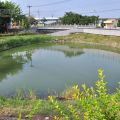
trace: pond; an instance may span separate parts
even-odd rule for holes
[[[0,96],[13,96],[16,92],[17,90],[21,89],[25,91],[27,91],[30,89],[35,91],[37,95],[43,98],[45,98],[50,94],[54,94],[63,92],[64,90],[70,86],[78,84],[80,85],[85,82],[87,86],[95,86],[95,82],[96,82],[98,78],[97,75],[97,71],[99,68],[103,68],[105,72],[106,78],[107,83],[108,81],[107,87],[109,88],[109,92],[112,93],[115,91],[118,86],[118,82],[120,81],[120,54],[103,50],[96,49],[90,48],[92,49],[81,47],[71,47],[68,45],[44,45],[40,44],[42,45],[35,45],[24,47],[16,48],[8,51],[2,52],[0,54]]]

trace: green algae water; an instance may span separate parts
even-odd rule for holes
[[[31,46],[23,47],[12,49],[8,51],[2,52],[0,54],[0,96],[14,96],[17,90],[24,90],[25,92],[29,90],[34,90],[38,96],[42,98],[46,98],[49,94],[57,94],[61,93],[67,88],[70,86],[78,84],[80,85],[85,82],[87,86],[94,86],[95,88],[95,83],[97,80],[97,71],[99,68],[103,68],[105,72],[106,78],[107,83],[108,81],[107,87],[109,88],[109,92],[112,93],[115,91],[118,86],[118,82],[120,82],[120,54],[103,50],[83,48],[77,47],[73,48],[68,45],[33,45]]]

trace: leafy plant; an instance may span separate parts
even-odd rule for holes
[[[67,89],[63,94],[66,99],[76,99],[74,100],[79,99],[80,95],[80,90],[78,85],[74,85],[74,86]]]
[[[82,84],[82,90],[80,93],[80,89],[77,84],[76,86],[75,86],[70,89],[67,90],[65,96],[69,98],[70,97],[72,102],[74,102],[78,105],[77,106],[76,108],[73,103],[67,102],[69,103],[66,107],[65,109],[68,110],[68,114],[66,114],[65,115],[64,110],[62,110],[60,105],[58,101],[55,101],[53,97],[50,96],[49,98],[51,102],[56,109],[57,110],[61,113],[61,117],[67,116],[68,117],[64,119],[67,120],[73,120],[71,119],[78,120],[82,119],[87,120],[119,120],[120,116],[119,114],[120,110],[120,105],[118,99],[120,100],[120,96],[117,95],[120,94],[120,92],[119,88],[117,94],[113,95],[108,94],[107,91],[106,85],[107,83],[105,80],[104,70],[103,69],[99,69],[98,72],[98,80],[96,83],[96,89],[92,88],[94,87],[87,88],[86,84]],[[81,111],[81,113],[78,112]]]
[[[39,111],[41,105],[41,101],[40,100],[38,101],[37,102],[34,106],[32,111],[30,112],[28,116],[28,120],[32,120],[33,116]]]

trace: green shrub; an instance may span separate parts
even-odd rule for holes
[[[120,120],[120,89],[118,89],[116,94],[108,94],[107,91],[105,78],[104,71],[101,69],[99,69],[98,72],[98,78],[99,78],[97,82],[96,83],[96,89],[92,88],[94,87],[87,88],[85,84],[82,85],[82,90],[80,93],[80,88],[77,86],[72,87],[71,90],[69,88],[65,95],[69,98],[69,97],[72,99],[71,102],[68,101],[69,104],[64,106],[66,106],[65,110],[66,109],[68,112],[69,113],[64,113],[64,110],[62,110],[60,105],[53,97],[49,96],[49,99],[54,107],[60,112],[60,116],[57,118],[56,116],[56,119],[61,118],[64,120],[66,120],[66,116],[67,118],[67,120],[73,120],[71,119],[78,120],[82,120],[80,119],[89,120]],[[76,103],[76,105],[75,106],[72,102]]]

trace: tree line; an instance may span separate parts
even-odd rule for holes
[[[94,24],[98,23],[99,17],[100,16],[84,16],[80,14],[72,12],[66,12],[64,16],[60,18],[60,19],[62,23],[62,24],[66,24],[71,25],[69,24],[74,25],[74,24],[81,25],[85,25]]]
[[[12,23],[17,23],[15,24],[22,26],[20,27],[26,28],[26,29],[30,27],[31,24],[38,24],[35,22],[37,22],[32,16],[26,17],[28,16],[24,15],[20,7],[20,6],[15,3],[10,1],[6,1],[4,2],[0,1],[0,31],[3,32],[7,32],[8,23],[9,25],[12,20]]]

